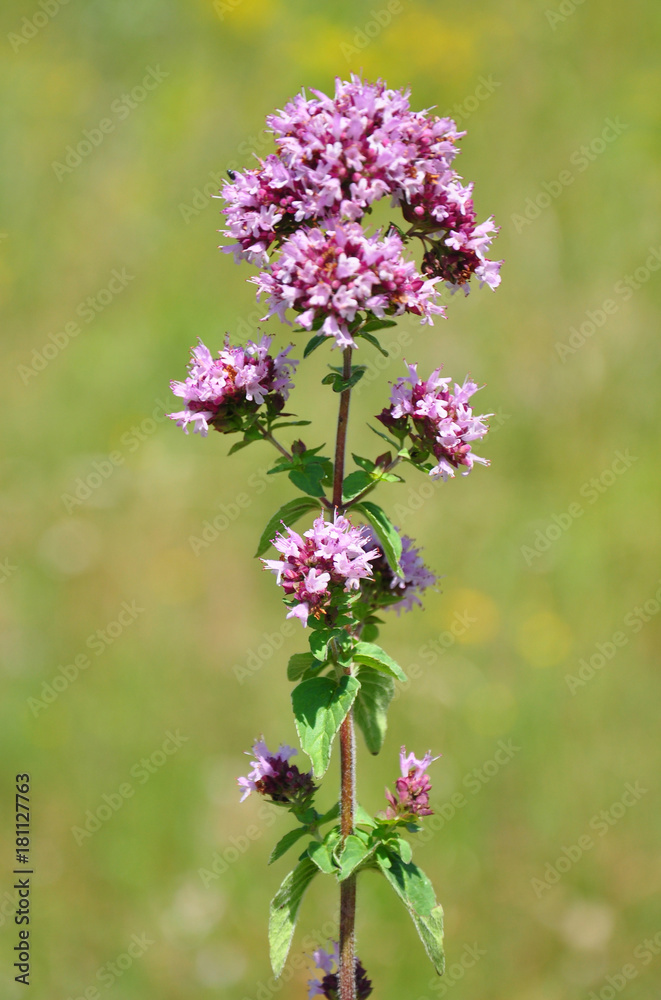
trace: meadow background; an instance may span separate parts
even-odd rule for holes
[[[227,330],[245,340],[258,326],[250,268],[218,252],[219,203],[211,198],[224,172],[270,149],[263,118],[306,85],[331,91],[334,77],[354,71],[412,89],[412,106],[453,114],[468,131],[457,167],[474,184],[478,214],[502,225],[494,256],[505,258],[502,287],[450,300],[447,319],[430,330],[407,318],[389,340],[410,359],[485,383],[479,408],[498,414],[483,450],[493,465],[421,495],[424,479],[409,470],[406,484],[383,489],[379,501],[424,545],[428,562],[444,579],[424,610],[392,622],[384,642],[415,678],[394,704],[386,747],[377,759],[360,750],[360,795],[369,810],[383,807],[382,787],[395,779],[399,744],[444,754],[433,770],[436,827],[416,854],[446,907],[448,975],[437,982],[404,910],[376,878],[364,877],[359,888],[359,950],[381,1000],[451,997],[487,1000],[611,1000],[621,985],[628,1000],[655,996],[661,974],[658,662],[660,607],[658,447],[661,8],[651,0],[628,6],[566,0],[306,4],[292,0],[82,0],[9,3],[1,9],[0,281],[4,401],[0,539],[1,704],[0,989],[6,999],[116,998],[127,1000],[263,1000],[305,996],[306,967],[274,990],[265,946],[268,903],[287,868],[285,859],[267,870],[268,851],[288,821],[251,799],[239,807],[235,776],[246,771],[244,751],[262,731],[270,742],[295,739],[283,666],[306,643],[300,630],[284,631],[279,591],[251,557],[264,521],[292,494],[286,479],[264,476],[272,457],[264,444],[225,458],[231,439],[186,437],[162,415],[174,405],[168,380],[183,377],[189,349],[199,336],[216,348]],[[34,818],[33,983],[28,992],[13,981],[12,810],[14,774],[31,773]],[[337,397],[318,386],[329,354],[319,350],[300,372],[292,408],[316,419],[305,438],[331,444]],[[350,445],[361,454],[379,445],[360,424],[381,408],[402,361],[395,358],[355,396]],[[292,955],[309,951],[304,938],[335,919],[336,894],[320,879],[305,900]],[[78,163],[67,153],[105,118],[113,125]],[[79,835],[87,816],[119,796],[120,806],[88,838]],[[290,332],[273,319],[262,326],[285,344]],[[639,795],[621,804],[628,783]]]

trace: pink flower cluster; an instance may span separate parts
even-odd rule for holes
[[[276,752],[270,752],[262,738],[254,743],[252,753],[256,759],[251,762],[252,769],[247,777],[240,777],[236,780],[243,791],[242,802],[254,791],[271,798],[272,802],[302,804],[316,791],[310,772],[300,772],[296,766],[289,763],[289,758],[297,754],[297,750],[282,743]]]
[[[227,224],[224,235],[234,242],[222,249],[267,268],[272,245],[284,246],[298,230],[335,228],[338,222],[359,222],[375,201],[389,195],[427,247],[423,268],[427,277],[441,278],[454,288],[465,285],[474,272],[481,283],[498,286],[500,262],[489,262],[484,254],[496,231],[491,219],[477,226],[472,197],[472,185],[464,185],[452,166],[461,134],[452,120],[409,109],[409,91],[388,89],[382,80],[372,85],[353,75],[350,81],[336,80],[334,98],[315,90],[310,100],[302,94],[266,120],[274,134],[276,151],[252,169],[232,174],[232,180],[222,188]]]
[[[409,375],[400,379],[392,386],[390,404],[377,418],[387,427],[402,436],[409,433],[414,450],[419,449],[424,453],[432,453],[438,462],[428,473],[434,478],[441,476],[444,481],[455,476],[455,471],[463,467],[462,475],[468,475],[476,462],[489,466],[489,461],[474,454],[470,443],[485,436],[489,428],[484,422],[491,414],[474,415],[468,400],[479,388],[468,376],[461,387],[455,383],[454,393],[449,389],[450,378],[439,378],[441,368],[436,369],[426,381],[418,378],[417,365],[408,365]]]
[[[360,588],[360,581],[371,576],[370,561],[378,557],[378,549],[366,550],[369,540],[365,529],[354,527],[348,519],[336,512],[332,522],[326,522],[321,514],[314,522],[313,527],[301,536],[286,526],[287,536],[278,533],[271,543],[285,557],[280,560],[263,559],[265,566],[277,574],[277,581],[287,596],[295,601],[287,617],[298,617],[306,627],[309,615],[319,618],[327,612],[334,591],[339,588],[347,592]]]
[[[322,948],[318,948],[312,953],[312,957],[319,971],[325,974],[320,978],[308,980],[308,1000],[312,1000],[316,996],[321,996],[331,1000],[337,1000],[339,985],[338,980],[339,958],[339,946],[338,942],[332,942],[332,948],[329,952]],[[357,1000],[365,1000],[372,994],[372,985],[360,960],[356,957],[355,979]]]
[[[429,792],[431,788],[431,783],[426,772],[431,763],[440,758],[432,756],[429,750],[422,759],[418,760],[413,753],[406,754],[406,748],[402,746],[400,754],[400,763],[401,777],[397,779],[395,784],[397,797],[387,788],[386,795],[389,805],[385,815],[387,819],[412,819],[418,816],[432,815],[434,811],[429,808]]]
[[[275,403],[276,410],[281,409],[293,385],[291,377],[298,362],[287,358],[291,345],[274,357],[268,353],[273,337],[263,336],[257,344],[249,340],[244,348],[230,346],[228,333],[224,347],[215,359],[200,339],[198,346],[192,349],[188,376],[184,382],[172,381],[171,387],[174,394],[185,399],[186,409],[167,415],[188,433],[188,424],[193,424],[194,431],[207,436],[210,423],[222,431],[224,417],[246,408],[246,400],[255,409],[269,398]]]
[[[400,560],[403,575],[398,575],[393,572],[380,545],[378,538],[371,528],[368,528],[370,543],[379,549],[379,558],[372,564],[374,580],[377,588],[376,599],[378,603],[379,589],[387,596],[401,596],[401,600],[385,605],[385,610],[396,610],[398,614],[403,611],[411,611],[415,605],[422,606],[421,595],[427,588],[433,587],[438,578],[428,569],[420,555],[420,549],[414,547],[413,539],[401,533],[402,549]]]
[[[319,229],[299,230],[284,244],[281,256],[270,269],[251,279],[259,287],[258,298],[263,293],[269,295],[269,316],[276,314],[285,322],[285,309],[292,308],[300,312],[298,320],[304,328],[311,329],[316,319],[325,317],[320,333],[335,337],[339,347],[356,346],[348,327],[362,309],[380,318],[410,312],[421,316],[423,321],[433,325],[432,314],[444,314],[443,308],[432,300],[438,295],[435,285],[441,278],[424,279],[418,273],[414,262],[404,259],[402,239],[395,231],[381,239],[375,236],[367,237],[359,223],[342,224],[336,221],[325,231]]]

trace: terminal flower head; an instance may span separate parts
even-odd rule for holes
[[[253,168],[233,174],[222,190],[227,226],[223,234],[233,242],[222,249],[266,267],[271,251],[285,245],[295,232],[317,228],[328,229],[338,221],[358,223],[377,201],[388,196],[394,206],[399,206],[413,236],[423,239],[426,247],[425,274],[430,278],[442,278],[451,288],[465,287],[472,274],[494,289],[499,282],[500,262],[488,261],[484,254],[496,230],[491,220],[477,225],[470,184],[464,185],[452,164],[458,152],[457,141],[463,136],[452,119],[410,109],[410,90],[392,90],[381,80],[371,84],[354,75],[347,82],[337,78],[333,97],[313,89],[310,99],[303,92],[266,120],[274,136],[275,150]]]
[[[365,529],[354,527],[347,518],[335,512],[333,522],[326,522],[322,514],[315,520],[312,528],[301,535],[285,525],[286,536],[279,532],[271,542],[282,556],[280,560],[262,559],[264,565],[277,575],[277,584],[282,586],[291,606],[288,618],[297,616],[305,627],[310,614],[319,619],[328,613],[334,592],[358,590],[362,580],[372,576],[371,561],[379,556],[376,548],[368,549],[370,540]]]
[[[194,431],[206,436],[211,425],[221,432],[230,432],[239,428],[235,421],[266,403],[276,412],[281,410],[293,385],[291,377],[298,362],[287,358],[291,345],[274,357],[268,353],[273,337],[262,336],[259,342],[248,341],[245,347],[232,347],[227,334],[223,348],[215,359],[201,340],[193,350],[188,375],[184,382],[172,381],[171,387],[174,394],[183,398],[186,404],[185,410],[167,415],[188,433],[188,426],[192,423]]]
[[[290,803],[299,806],[304,805],[316,791],[311,772],[300,772],[296,766],[289,763],[289,758],[297,754],[297,750],[282,743],[276,752],[270,752],[262,738],[254,743],[252,750],[255,759],[251,761],[252,769],[247,777],[240,777],[236,780],[243,791],[241,801],[245,800],[253,790],[277,803]]]
[[[382,238],[366,235],[359,224],[334,222],[326,229],[299,230],[286,241],[278,260],[253,280],[259,287],[258,295],[269,295],[269,316],[276,314],[284,321],[286,309],[292,308],[299,312],[298,321],[304,329],[311,329],[316,320],[323,320],[320,332],[335,339],[339,347],[356,346],[349,329],[360,312],[378,319],[409,312],[421,316],[421,322],[433,324],[433,314],[444,314],[443,308],[435,302],[437,278],[425,279],[418,274],[415,263],[404,258],[402,238],[394,231]]]
[[[312,957],[318,970],[324,975],[320,977],[308,980],[308,1000],[312,1000],[317,996],[321,996],[331,1000],[338,1000],[339,996],[338,970],[339,966],[339,946],[338,942],[332,942],[332,947],[329,951],[319,948],[312,953]],[[356,957],[355,975],[357,1000],[365,1000],[372,994],[372,985],[360,960]]]
[[[429,792],[431,788],[431,783],[426,772],[431,763],[440,757],[432,757],[431,750],[427,752],[421,760],[417,759],[413,753],[407,753],[404,745],[400,752],[400,765],[401,775],[395,783],[396,795],[386,788],[386,797],[390,805],[385,813],[386,819],[414,820],[418,816],[432,815],[434,811],[429,808]]]
[[[472,442],[485,436],[489,429],[485,421],[491,414],[474,415],[469,400],[479,387],[467,376],[462,386],[455,384],[453,392],[450,386],[451,378],[440,378],[440,368],[436,369],[427,380],[418,378],[417,365],[408,365],[410,375],[398,379],[392,388],[390,404],[376,417],[402,441],[408,434],[411,442],[411,456],[414,461],[424,462],[429,456],[437,462],[428,469],[431,478],[453,478],[459,469],[466,476],[472,469],[475,462],[490,465],[488,460],[476,455],[472,450]]]

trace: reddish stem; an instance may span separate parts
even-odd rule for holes
[[[340,891],[339,950],[339,1000],[356,1000],[355,969],[355,924],[356,902],[356,877],[352,876],[341,883]],[[343,840],[353,832],[355,808],[355,744],[353,714],[350,710],[340,727],[341,809],[340,826]],[[341,392],[337,427],[333,489],[333,506],[339,512],[343,511],[342,496],[347,430],[351,387]],[[351,375],[352,348],[345,348],[343,356],[343,378],[347,381]],[[345,673],[351,673],[351,668],[347,667]]]

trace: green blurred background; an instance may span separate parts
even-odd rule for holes
[[[210,197],[224,171],[268,150],[263,117],[307,85],[331,91],[333,77],[355,71],[412,89],[413,107],[436,106],[469,130],[457,167],[476,184],[477,211],[502,225],[494,256],[506,258],[501,289],[456,297],[433,330],[406,318],[396,332],[409,360],[488,383],[478,403],[498,415],[482,449],[493,465],[431,491],[412,469],[405,484],[383,489],[380,500],[403,529],[414,533],[443,582],[423,611],[393,621],[383,642],[415,678],[393,707],[386,747],[377,759],[360,750],[359,791],[367,809],[383,807],[382,787],[395,778],[399,745],[444,753],[432,772],[437,821],[417,855],[446,907],[448,975],[437,983],[405,912],[374,876],[359,888],[359,950],[381,1000],[444,996],[540,1000],[607,999],[623,977],[630,1000],[652,996],[661,976],[661,932],[658,781],[659,502],[658,431],[659,169],[660,7],[650,0],[631,5],[516,0],[463,4],[412,2],[311,5],[290,0],[135,0],[9,3],[2,10],[0,277],[5,383],[0,610],[2,626],[1,993],[10,1000],[27,994],[13,981],[12,802],[14,773],[32,775],[34,850],[32,997],[44,1000],[104,996],[139,1000],[305,997],[306,967],[274,991],[267,957],[266,910],[287,863],[265,868],[269,849],[288,824],[253,798],[239,807],[235,781],[253,739],[295,740],[283,665],[306,644],[299,627],[284,634],[280,593],[251,557],[263,523],[292,493],[283,477],[264,478],[272,454],[261,444],[226,459],[229,439],[186,437],[162,415],[174,405],[167,382],[184,376],[189,348],[199,336],[216,349],[226,329],[245,340],[259,319],[248,267],[218,253],[219,204]],[[329,354],[319,350],[300,372],[292,407],[315,420],[308,442],[332,441],[336,397],[318,384]],[[362,422],[380,410],[401,363],[395,360],[355,397],[350,445],[358,453],[378,454]],[[304,937],[336,919],[335,891],[320,878],[305,901],[292,954],[311,950]],[[113,125],[77,164],[69,152],[105,118]],[[75,834],[108,801],[120,804],[90,837]],[[265,327],[284,345],[289,331],[273,319]],[[331,768],[323,794],[330,802],[337,773]],[[620,806],[628,782],[639,794]]]

